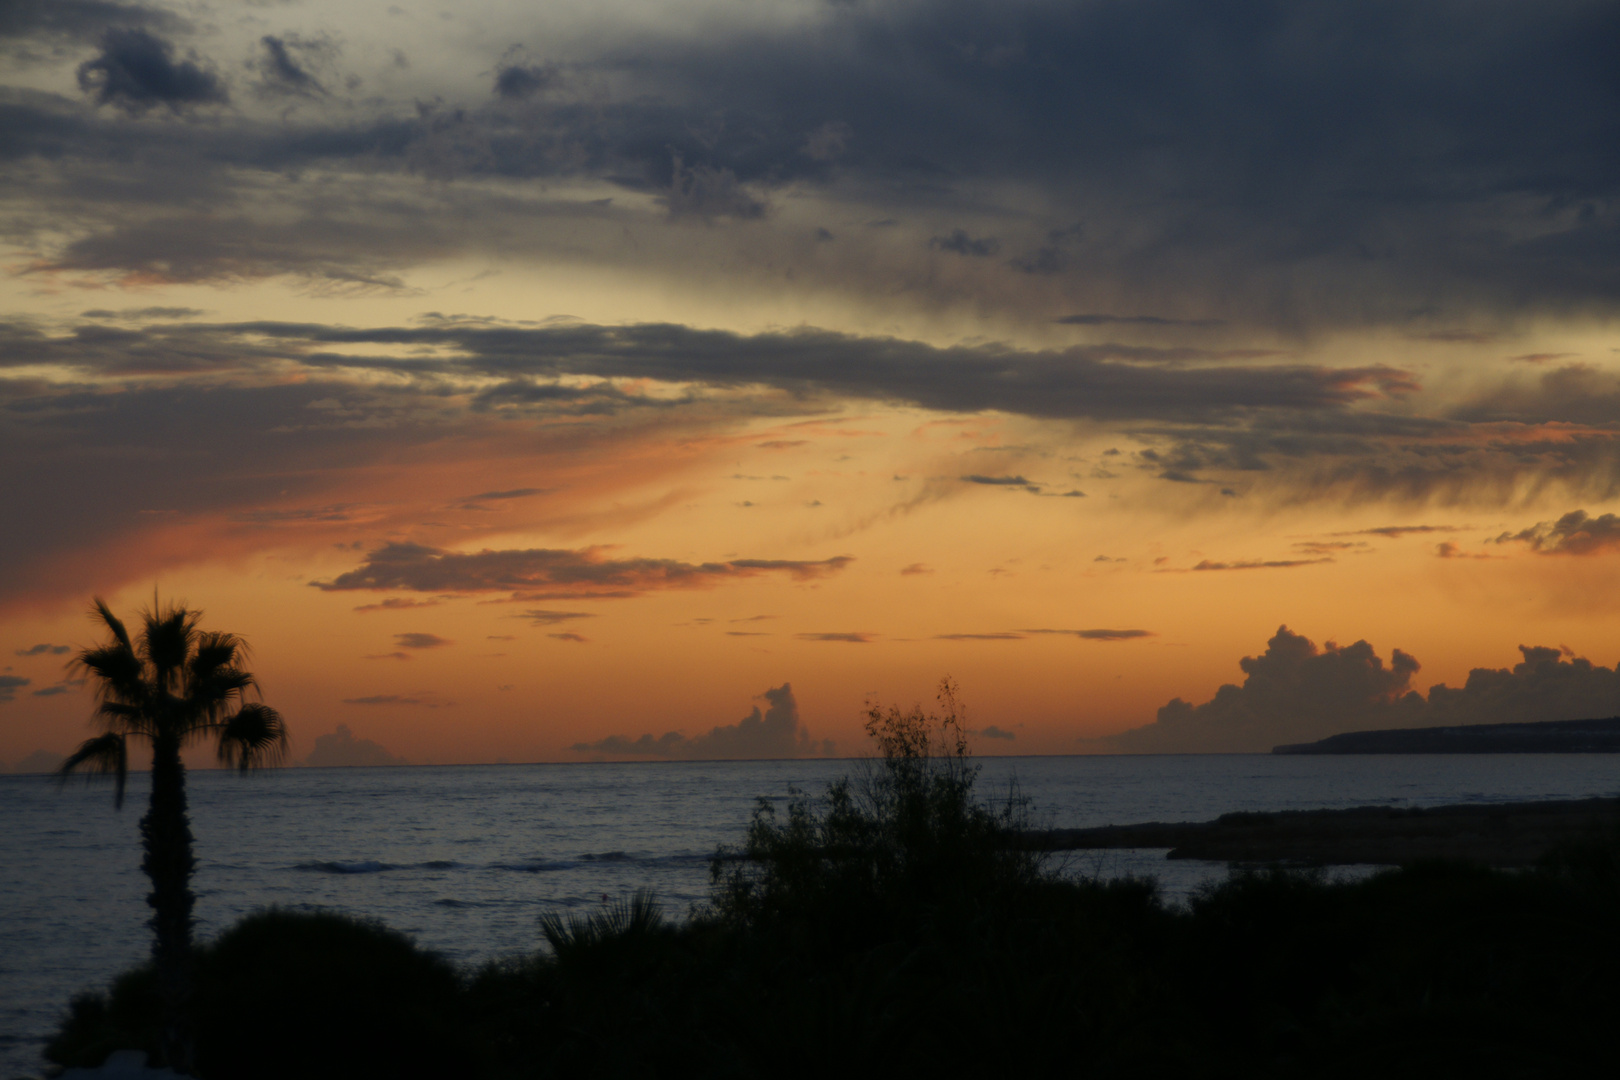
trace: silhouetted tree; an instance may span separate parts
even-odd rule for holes
[[[193,740],[215,738],[220,761],[242,771],[277,763],[286,752],[287,734],[280,713],[262,703],[243,700],[257,686],[254,676],[244,668],[246,644],[233,634],[198,630],[201,613],[175,604],[143,611],[140,635],[136,640],[98,597],[91,616],[111,632],[113,641],[81,651],[73,665],[94,679],[97,702],[95,720],[104,732],[86,741],[60,768],[60,780],[79,770],[113,777],[116,784],[115,805],[121,807],[126,783],[129,739],[145,739],[153,749],[150,805],[140,824],[144,854],[142,869],[151,881],[153,956],[163,1014],[163,1052],[170,1066],[189,1073],[193,1046],[189,1024],[193,895],[188,884],[195,865],[188,821],[182,748]]]

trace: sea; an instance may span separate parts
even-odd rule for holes
[[[197,935],[205,939],[257,909],[334,910],[377,919],[466,966],[539,949],[538,915],[583,910],[651,888],[672,917],[702,906],[709,896],[711,858],[721,845],[739,843],[761,798],[780,806],[797,793],[814,798],[834,779],[871,767],[860,759],[737,762],[597,763],[270,770],[242,777],[225,771],[192,771],[187,779],[198,867],[195,877]],[[1566,799],[1620,793],[1620,758],[1612,755],[1435,755],[1385,756],[1158,755],[983,758],[978,790],[989,800],[1022,796],[1036,826],[1060,828],[1156,821],[1202,821],[1227,812]],[[103,987],[117,974],[142,961],[150,946],[137,829],[149,790],[145,777],[132,774],[123,810],[115,810],[109,784],[72,782],[61,789],[42,776],[0,775],[0,1080],[42,1074],[41,1051],[75,994]],[[1174,860],[1160,849],[1067,854],[1059,872],[1090,876],[1153,876],[1173,904],[1229,873],[1225,864]]]

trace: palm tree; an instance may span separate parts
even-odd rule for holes
[[[188,821],[182,748],[194,740],[215,737],[220,761],[243,772],[278,762],[285,753],[288,735],[278,711],[244,697],[258,688],[254,676],[242,666],[248,648],[236,635],[198,630],[201,613],[173,603],[160,610],[154,597],[154,607],[144,612],[138,641],[98,597],[91,616],[111,632],[112,641],[80,652],[73,665],[94,679],[97,701],[95,720],[105,731],[87,741],[60,767],[59,781],[78,770],[115,779],[115,806],[123,806],[129,739],[145,739],[152,748],[152,779],[149,808],[140,825],[144,855],[142,869],[151,881],[153,960],[158,977],[163,1023],[162,1050],[170,1066],[185,1074],[192,1067],[189,1010],[193,894],[188,886],[195,864]]]

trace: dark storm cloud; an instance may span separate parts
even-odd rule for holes
[[[497,71],[494,84],[494,92],[498,97],[508,100],[523,100],[531,97],[552,84],[556,78],[556,73],[540,65],[514,63],[500,67]]]
[[[727,581],[776,571],[801,582],[841,571],[853,559],[845,555],[817,561],[741,559],[718,563],[691,564],[675,560],[646,558],[610,559],[596,549],[573,550],[559,549],[488,550],[472,553],[454,553],[409,543],[392,543],[369,553],[363,565],[328,582],[310,583],[324,591],[402,589],[430,592],[509,592],[516,597],[539,599],[549,596],[584,596],[625,597],[663,589],[709,588]]]
[[[829,7],[810,33],[756,27],[680,38],[611,38],[612,47],[568,62],[600,77],[596,90],[524,94],[540,76],[528,62],[501,62],[493,102],[374,105],[375,115],[286,128],[239,116],[217,131],[127,131],[92,123],[49,95],[13,98],[0,124],[0,152],[89,178],[118,142],[139,147],[117,197],[84,204],[76,224],[113,231],[174,195],[140,178],[185,165],[186,187],[259,192],[264,176],[314,167],[451,178],[587,176],[660,197],[671,219],[767,223],[775,193],[800,184],[851,206],[852,219],[915,221],[910,243],[952,237],[966,210],[1016,255],[1010,264],[973,258],[974,271],[1106,284],[1104,295],[1166,322],[1130,324],[1147,330],[1215,320],[1300,327],[1367,322],[1466,325],[1530,310],[1612,310],[1620,264],[1620,86],[1614,79],[1620,10],[1601,0],[1554,0],[1548,4],[1249,0],[1212,6],[1193,0],[1037,0],[1001,5],[942,1]],[[96,94],[132,110],[224,100],[225,86],[201,62],[165,52],[166,42],[124,18],[86,69]],[[354,235],[345,248],[362,280],[377,272],[365,241]],[[105,259],[139,257],[139,245],[102,245]],[[56,199],[65,185],[32,185],[32,199]],[[510,206],[506,194],[490,195],[486,209]],[[130,9],[81,3],[73,11]],[[963,230],[963,250],[985,241]],[[832,271],[861,288],[842,264]]]
[[[800,722],[798,708],[789,683],[769,690],[762,695],[767,705],[764,713],[755,705],[750,715],[734,724],[716,726],[706,733],[690,738],[675,730],[656,738],[647,733],[635,739],[614,734],[596,742],[574,744],[571,749],[575,752],[596,757],[659,757],[689,759],[772,759],[830,755],[834,748],[831,740],[815,741]]]
[[[0,0],[0,41],[28,38],[60,38],[84,41],[97,40],[108,27],[150,27],[168,30],[180,29],[186,23],[171,12],[138,4],[117,3],[112,0]]]
[[[299,38],[264,35],[260,41],[263,52],[257,65],[261,77],[260,92],[313,98],[327,95],[327,90],[305,65],[299,53],[330,51],[330,46],[320,42],[306,42]]]
[[[747,335],[671,324],[522,326],[441,320],[421,326],[360,329],[289,323],[173,324],[140,331],[88,325],[54,337],[24,323],[0,324],[1,363],[64,363],[110,370],[175,370],[288,359],[336,372],[346,368],[504,376],[511,381],[478,399],[484,403],[572,400],[582,395],[629,401],[617,388],[583,388],[525,381],[568,374],[738,386],[762,385],[899,401],[952,412],[994,409],[1045,418],[1211,420],[1259,409],[1327,410],[1416,389],[1410,374],[1383,365],[1345,368],[1290,364],[1180,368],[1156,362],[1166,350],[1108,343],[1037,352],[996,345],[940,347],[892,338],[863,337],[810,328]],[[354,347],[432,347],[439,355],[407,358],[356,356]]]
[[[143,29],[113,28],[102,34],[100,55],[81,64],[77,72],[80,87],[101,105],[113,104],[131,113],[142,113],[161,105],[178,114],[191,106],[225,103],[230,97],[220,77],[193,59],[176,60],[172,44]]]
[[[941,251],[969,257],[986,257],[996,254],[1000,249],[1000,241],[994,238],[974,238],[965,231],[958,228],[943,236],[936,236],[930,239],[928,247]]]
[[[1560,649],[1520,646],[1523,661],[1511,669],[1473,669],[1462,688],[1432,685],[1426,698],[1411,685],[1421,666],[1413,656],[1395,648],[1388,666],[1366,640],[1342,647],[1330,642],[1324,648],[1282,626],[1260,656],[1241,659],[1244,683],[1222,685],[1210,701],[1194,706],[1177,697],[1159,710],[1155,722],[1105,739],[1117,749],[1139,752],[1263,752],[1275,745],[1314,741],[1346,730],[1599,718],[1620,714],[1620,673],[1580,658],[1564,659]]]
[[[1620,518],[1609,512],[1593,519],[1583,510],[1574,510],[1551,522],[1543,522],[1516,533],[1504,533],[1496,538],[1496,543],[1522,542],[1541,555],[1590,555],[1605,554],[1620,547]]]

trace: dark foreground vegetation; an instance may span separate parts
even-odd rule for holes
[[[196,1072],[207,1078],[987,1076],[1214,1077],[1565,1077],[1612,1074],[1620,982],[1620,844],[1600,837],[1520,873],[1461,863],[1421,863],[1348,885],[1293,872],[1241,872],[1181,910],[1162,905],[1150,882],[1073,880],[1004,838],[1020,821],[1016,799],[992,809],[974,797],[974,776],[948,694],[944,718],[873,710],[870,727],[884,755],[868,776],[834,785],[822,800],[796,802],[781,816],[762,804],[741,848],[716,860],[712,908],[682,920],[666,919],[646,895],[575,918],[543,918],[533,957],[461,973],[387,928],[334,915],[269,912],[251,916],[195,953]],[[150,967],[126,974],[105,994],[78,998],[48,1056],[62,1064],[96,1064],[112,1048],[160,1049],[157,993]]]

